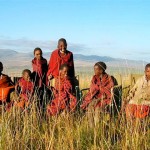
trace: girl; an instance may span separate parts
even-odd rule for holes
[[[46,83],[46,76],[48,67],[47,66],[47,61],[46,59],[42,57],[42,50],[39,48],[35,48],[34,51],[34,59],[32,61],[32,66],[33,70],[32,77],[35,84],[35,86],[40,87],[38,88],[42,88]]]
[[[29,105],[33,95],[34,88],[33,81],[32,83],[30,79],[31,73],[31,71],[27,69],[25,69],[24,71],[23,69],[22,76],[19,80],[17,84],[15,86],[16,93],[13,96],[14,105],[23,109]]]

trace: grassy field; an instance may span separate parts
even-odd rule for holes
[[[93,127],[90,126],[88,119],[86,114],[80,111],[76,111],[75,113],[71,113],[64,112],[58,116],[52,117],[47,117],[36,108],[36,104],[37,98],[34,99],[35,102],[30,108],[23,111],[14,108],[9,112],[5,112],[2,107],[1,111],[0,126],[0,150],[37,150],[150,150],[150,118],[146,118],[145,120],[136,120],[130,121],[125,119],[125,114],[123,113],[119,115],[111,115],[107,113],[101,113],[99,117],[99,122],[93,122]],[[80,77],[80,87],[82,88],[89,87],[91,77],[93,73],[80,73],[79,71]]]

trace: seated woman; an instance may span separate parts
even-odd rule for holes
[[[10,92],[14,90],[14,86],[12,81],[11,81],[10,77],[9,77],[1,72],[3,71],[3,65],[1,61],[0,63],[0,103],[5,102],[11,101],[10,100],[10,96],[9,98]]]
[[[27,69],[25,69],[24,71],[23,69],[22,76],[22,77],[15,86],[15,92],[12,97],[13,98],[12,100],[14,103],[14,105],[23,109],[29,105],[33,95],[34,87],[33,82],[30,81],[31,71]]]
[[[85,111],[91,102],[93,103],[94,101],[94,108],[99,107],[103,108],[111,103],[111,89],[114,85],[111,76],[108,75],[105,71],[107,66],[106,65],[104,62],[97,62],[94,66],[94,70],[95,74],[92,79],[89,92],[87,93],[83,99],[83,101],[80,107]]]
[[[65,64],[64,64],[60,66],[59,73],[60,74],[56,79],[55,83],[55,87],[53,88],[52,89],[54,95],[54,99],[51,102],[47,107],[47,114],[50,115],[55,115],[59,113],[63,110],[66,109],[70,111],[74,111],[74,110],[76,106],[77,100],[76,102],[76,97],[73,96],[71,92],[72,92],[72,86],[68,76],[68,66]]]
[[[145,75],[138,80],[137,81],[133,88],[130,90],[129,95],[127,98],[127,104],[125,108],[127,118],[145,118],[145,117],[150,115],[150,63],[145,66]]]

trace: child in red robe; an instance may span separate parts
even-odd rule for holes
[[[111,103],[112,102],[111,95],[111,89],[114,85],[112,78],[105,72],[106,68],[106,64],[103,62],[97,62],[94,66],[94,70],[95,74],[92,79],[91,82],[90,89],[88,93],[83,97],[83,101],[80,107],[84,110],[86,110],[86,114],[90,127],[92,127],[98,123],[99,123],[100,119],[100,114],[101,112],[104,113],[106,112],[107,113],[109,107],[108,107]]]
[[[47,100],[46,97],[50,97],[49,92],[47,92],[48,90],[46,87],[46,77],[48,68],[47,64],[47,60],[46,59],[42,57],[42,50],[38,47],[34,49],[34,59],[32,61],[32,66],[33,70],[32,75],[32,79],[36,88],[35,88],[39,101],[38,99],[38,104],[39,108],[41,108],[45,106],[47,102],[45,101]],[[44,95],[44,92],[47,93],[48,96]]]
[[[34,49],[34,59],[32,61],[32,65],[33,71],[32,76],[35,86],[40,87],[38,88],[42,88],[46,83],[46,76],[48,67],[47,65],[47,61],[46,59],[42,57],[42,51],[41,49],[37,47],[37,48]]]
[[[59,69],[62,64],[67,64],[69,68],[68,76],[70,77],[74,77],[75,73],[74,68],[73,53],[67,50],[67,43],[65,39],[64,38],[60,38],[62,39],[59,39],[58,44],[58,48],[52,52],[49,63],[48,68],[47,76],[48,80],[48,81],[54,78],[59,76]]]
[[[18,96],[13,98],[14,104],[14,105],[23,109],[29,105],[33,95],[34,86],[33,81],[32,83],[30,79],[31,73],[31,71],[27,69],[25,69],[24,71],[23,69],[22,76],[22,77],[15,86],[16,91],[16,95],[18,95]]]
[[[1,61],[0,63],[0,103],[3,102],[8,102],[10,99],[9,95],[10,97],[10,92],[14,90],[14,86],[12,81],[11,81],[10,77],[9,77],[6,75],[2,73],[3,69],[3,65]]]
[[[66,64],[62,64],[64,65],[61,65],[60,69],[59,73],[60,71],[60,76],[57,77],[55,83],[55,87],[53,89],[54,98],[51,103],[47,106],[47,114],[50,115],[55,115],[59,113],[63,110],[66,109],[70,111],[74,111],[76,106],[77,100],[76,102],[76,97],[72,95],[72,87],[71,83],[67,74],[68,74],[68,66]]]
[[[95,107],[94,105],[95,109],[97,107],[104,107],[110,104],[111,104],[111,88],[114,86],[112,78],[105,72],[106,68],[106,64],[103,62],[97,62],[94,66],[94,70],[95,74],[92,79],[89,92],[86,95],[83,99],[83,101],[81,105],[81,108],[85,110],[88,106],[93,100],[96,100]]]

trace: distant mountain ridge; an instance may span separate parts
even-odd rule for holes
[[[101,61],[105,61],[108,66],[115,67],[119,66],[120,67],[143,67],[143,64],[146,64],[146,62],[133,60],[127,60],[119,58],[114,58],[107,56],[90,55],[88,56],[80,54],[74,54],[74,57],[75,67],[84,67],[93,66],[96,62]],[[0,62],[1,60],[4,64],[6,66],[10,68],[10,67],[14,67],[29,66],[31,67],[31,62],[34,57],[33,52],[23,53],[25,52],[18,52],[14,50],[6,49],[0,49]],[[49,61],[51,53],[52,52],[44,52],[43,57],[47,59]]]

